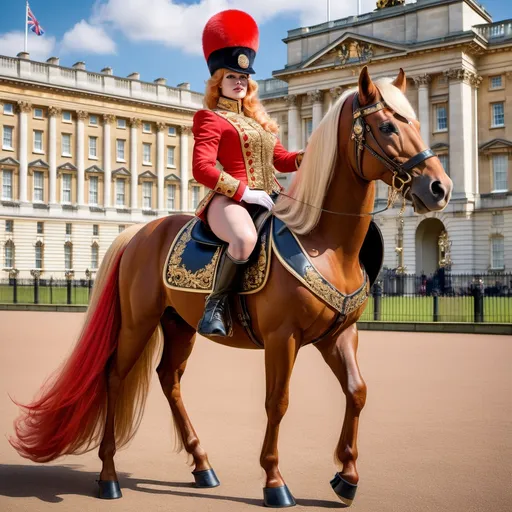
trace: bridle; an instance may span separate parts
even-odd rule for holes
[[[360,107],[359,100],[359,93],[355,92],[352,105],[353,115],[353,121],[351,138],[354,142],[356,167],[358,176],[365,181],[368,181],[364,175],[362,168],[362,161],[363,153],[365,149],[374,157],[391,171],[393,175],[391,187],[395,194],[399,193],[405,196],[409,189],[412,181],[412,176],[410,173],[414,168],[428,159],[436,156],[434,152],[430,148],[418,153],[405,162],[398,162],[388,157],[374,135],[369,124],[366,123],[365,117],[390,107],[383,100],[369,106],[364,107]],[[381,152],[375,151],[367,142],[365,138],[366,133],[369,136]]]

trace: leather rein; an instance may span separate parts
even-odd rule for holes
[[[370,115],[390,107],[383,100],[366,107],[360,107],[359,100],[359,93],[356,92],[353,97],[352,108],[353,120],[351,138],[354,142],[355,159],[357,169],[356,173],[363,181],[370,182],[365,176],[362,167],[362,157],[365,149],[393,173],[390,195],[386,208],[366,213],[354,213],[336,212],[305,203],[286,194],[280,193],[284,196],[314,208],[319,209],[323,212],[338,215],[362,217],[367,216],[373,216],[389,209],[393,204],[397,194],[402,194],[405,202],[405,194],[409,191],[412,180],[411,170],[428,159],[437,156],[430,148],[418,153],[405,162],[400,163],[388,157],[374,135],[370,126],[366,123],[365,118]],[[367,142],[365,135],[371,138],[381,152],[375,151]]]

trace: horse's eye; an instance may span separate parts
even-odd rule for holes
[[[388,121],[386,122],[385,122],[379,126],[379,130],[383,133],[388,134],[399,134],[398,129],[392,122]]]

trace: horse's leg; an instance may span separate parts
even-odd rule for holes
[[[103,438],[99,448],[99,457],[103,462],[99,483],[100,490],[99,497],[106,499],[121,498],[121,493],[115,468],[114,457],[116,451],[115,432],[115,415],[116,405],[122,383],[134,365],[144,349],[148,341],[158,325],[160,315],[156,305],[146,303],[146,307],[138,309],[122,308],[122,323],[118,339],[117,349],[108,367],[107,384],[107,411]]]
[[[356,460],[358,455],[357,446],[357,433],[360,413],[365,404],[366,398],[366,385],[361,375],[357,362],[356,355],[358,343],[358,333],[357,328],[354,324],[345,330],[336,338],[328,338],[316,344],[324,359],[332,370],[339,381],[346,396],[346,407],[344,421],[342,430],[335,454],[336,458],[342,465],[342,471],[336,474],[331,483],[333,488],[342,501],[347,505],[351,504],[355,495],[359,478],[356,466]]]
[[[205,450],[201,447],[199,439],[190,421],[181,396],[181,387],[180,382],[190,355],[194,346],[196,331],[191,327],[176,313],[169,307],[161,318],[161,324],[164,336],[164,347],[162,357],[157,369],[158,376],[164,393],[169,403],[177,431],[183,447],[193,458],[195,467],[193,473],[197,487],[214,487],[219,485],[219,481],[210,465]]]
[[[290,335],[288,330],[285,335],[277,332],[265,338],[266,399],[265,404],[268,421],[260,459],[260,463],[266,474],[266,484],[264,490],[264,505],[272,507],[286,507],[295,505],[294,499],[284,481],[278,467],[278,436],[280,423],[286,413],[289,402],[289,383],[300,344],[299,335]]]

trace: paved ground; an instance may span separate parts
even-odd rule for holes
[[[185,456],[173,453],[173,432],[167,403],[154,379],[143,423],[133,443],[115,457],[125,498],[114,502],[103,502],[93,497],[100,464],[95,453],[65,458],[49,465],[35,465],[19,457],[6,442],[16,410],[6,393],[26,401],[70,349],[84,315],[77,313],[0,312],[0,473],[0,511],[181,511],[243,512],[260,508],[264,475],[258,464],[265,423],[264,408],[263,357],[261,352],[234,350],[199,339],[183,381],[185,400],[197,430],[223,485],[213,490],[194,489]],[[359,362],[370,393],[361,418],[359,467],[361,480],[353,510],[363,512],[510,512],[512,508],[512,338],[492,336],[361,332]],[[292,380],[291,405],[280,432],[281,469],[298,503],[297,510],[320,510],[341,508],[328,483],[334,472],[332,454],[340,431],[344,404],[337,382],[313,346],[302,350]]]

